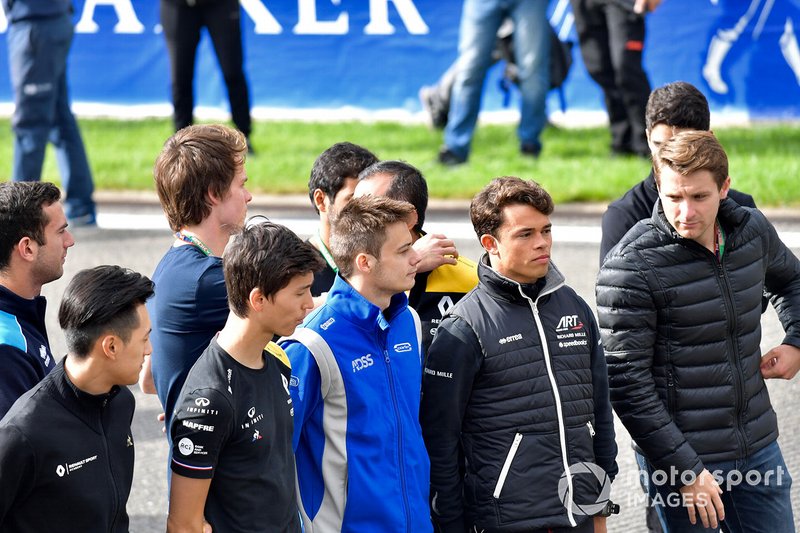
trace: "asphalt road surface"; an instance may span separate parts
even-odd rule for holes
[[[54,354],[63,354],[66,348],[56,320],[58,304],[66,284],[78,270],[102,264],[120,264],[150,276],[159,259],[171,244],[172,237],[157,206],[142,203],[100,205],[100,229],[75,229],[77,244],[69,250],[63,278],[44,287],[43,293],[49,301],[47,326]],[[156,418],[161,411],[157,397],[143,394],[133,385],[137,406],[133,427],[136,450],[136,467],[128,509],[131,520],[131,532],[164,532],[167,506],[167,441]],[[566,276],[569,284],[594,307],[594,284],[598,268],[599,232],[599,213],[597,209],[558,209],[553,217],[554,227],[553,260]],[[612,499],[622,506],[621,514],[608,519],[609,532],[645,532],[643,496],[639,486],[629,435],[617,420],[616,424],[620,473],[612,488]],[[800,420],[800,380],[788,382],[771,380],[769,386],[772,401],[779,418],[781,431],[780,443],[790,472],[800,472],[800,443],[795,436]],[[464,206],[429,211],[426,223],[428,232],[443,232],[455,237],[461,253],[476,260],[480,254],[479,245],[470,228]],[[271,205],[251,206],[250,214],[263,214],[288,225],[305,238],[315,227],[310,206],[299,203],[295,207]],[[785,241],[800,255],[800,213],[784,212],[773,218]],[[782,330],[771,307],[764,317],[762,350],[766,350],[781,342]],[[795,489],[792,494],[795,520],[800,525],[800,500]]]

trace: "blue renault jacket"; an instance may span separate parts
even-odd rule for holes
[[[429,462],[418,419],[422,368],[418,319],[408,305],[405,294],[397,294],[383,313],[338,275],[324,306],[309,315],[295,334],[281,343],[292,364],[290,391],[294,405],[294,440],[301,509],[306,533],[343,532],[390,532],[423,533],[432,531],[428,508]]]
[[[45,327],[46,300],[42,295],[32,299],[24,298],[0,285],[0,369],[0,419],[6,413],[17,399],[44,378],[56,366],[52,356]]]

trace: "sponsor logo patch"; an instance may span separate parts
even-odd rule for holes
[[[365,369],[372,366],[374,363],[372,356],[372,354],[367,354],[358,358],[357,358],[352,361],[352,370],[354,373]]]
[[[178,444],[178,449],[181,454],[185,456],[191,455],[194,451],[194,443],[188,438],[182,438]]]
[[[402,353],[409,352],[413,349],[411,344],[407,342],[402,342],[404,343],[399,343],[395,345],[394,346],[394,350],[398,353]]]
[[[503,345],[505,344],[522,340],[523,336],[521,333],[511,335],[500,339],[498,340],[499,344]]]

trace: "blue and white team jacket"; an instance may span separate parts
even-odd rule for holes
[[[408,306],[405,294],[397,294],[383,313],[341,278],[337,277],[324,305],[308,316],[296,333],[281,343],[292,364],[290,391],[294,405],[294,444],[297,466],[299,502],[306,533],[347,532],[391,532],[424,533],[432,531],[428,504],[429,462],[418,419],[422,368],[418,317]]]

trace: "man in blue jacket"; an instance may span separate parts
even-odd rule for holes
[[[0,184],[0,280],[0,369],[0,418],[4,415],[17,398],[34,386],[55,367],[45,326],[46,299],[40,295],[42,286],[61,277],[68,248],[76,243],[67,228],[67,220],[59,201],[60,191],[54,184],[43,182],[10,182]]]
[[[340,270],[324,305],[308,316],[299,330],[282,344],[290,360],[292,369],[290,390],[294,406],[294,438],[301,513],[306,531],[377,532],[431,532],[427,502],[429,463],[418,420],[422,368],[419,319],[409,307],[405,292],[413,286],[420,256],[414,251],[409,227],[413,222],[414,208],[410,204],[386,198],[367,196],[351,200],[333,219],[331,251]]]

